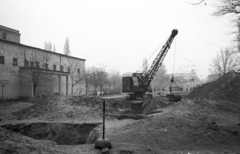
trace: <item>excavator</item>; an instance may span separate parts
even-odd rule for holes
[[[134,100],[138,98],[152,97],[152,89],[150,85],[151,82],[157,72],[163,61],[175,37],[178,33],[178,31],[177,29],[173,29],[171,34],[156,57],[151,65],[151,66],[146,72],[136,73],[132,73],[132,74],[128,76],[124,76],[122,79],[122,91],[123,93],[127,93],[126,99]]]

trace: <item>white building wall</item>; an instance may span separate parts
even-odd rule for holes
[[[53,71],[53,65],[57,65],[56,70],[52,72],[57,75],[52,75],[52,81],[48,83],[47,82],[45,86],[41,86],[37,88],[37,94],[43,94],[47,92],[52,93],[56,93],[64,95],[71,94],[71,77],[67,73],[67,68],[69,64],[68,61],[75,61],[79,63],[79,68],[82,74],[85,68],[85,60],[79,59],[72,57],[67,57],[67,56],[55,53],[51,53],[47,51],[40,49],[15,43],[8,42],[0,40],[0,56],[5,56],[5,64],[0,64],[0,80],[5,79],[9,79],[9,84],[5,86],[5,91],[4,98],[17,98],[21,96],[32,96],[32,89],[31,85],[27,86],[22,86],[21,81],[19,77],[20,73],[20,67],[23,67],[24,61],[23,57],[19,56],[22,48],[26,49],[28,53],[31,53],[32,51],[40,53],[44,53],[46,52],[51,54],[51,59],[49,63],[49,69]],[[84,92],[81,93],[84,94],[85,90],[84,82],[79,85],[74,86],[74,93],[80,89]],[[18,66],[12,66],[13,58],[18,58]],[[64,68],[63,72],[60,71],[60,66],[63,66]],[[59,87],[59,74],[61,75],[60,83]],[[68,75],[68,84],[67,86],[67,77]],[[11,73],[14,71],[16,73]],[[1,93],[1,88],[0,92]]]

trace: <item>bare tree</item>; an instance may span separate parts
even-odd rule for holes
[[[85,90],[86,88],[85,94],[87,95],[88,94],[89,86],[91,82],[91,70],[92,69],[89,68],[85,69],[85,70],[83,74],[83,78],[85,83]]]
[[[70,55],[70,49],[69,38],[67,37],[65,41],[64,48],[64,54],[66,55]]]
[[[151,87],[156,90],[160,90],[166,86],[168,84],[169,80],[169,79],[166,74],[166,67],[163,63],[162,65],[157,72],[151,83]]]
[[[110,89],[110,90],[114,89],[118,87],[121,79],[120,72],[115,70],[116,69],[111,69],[113,70],[110,70],[108,78],[108,85]]]
[[[54,44],[53,46],[53,50],[51,51],[56,52],[56,49]]]
[[[231,70],[232,70],[237,66],[240,64],[239,62],[239,58],[235,51],[234,50],[230,48],[224,48],[226,49],[221,49],[221,50],[217,55],[212,61],[211,67],[210,70],[212,75],[215,75],[219,77],[223,76],[225,74]]]
[[[105,84],[106,86],[108,79],[107,81],[108,77],[108,73],[106,72],[104,67],[92,67],[91,69],[90,80],[89,80],[91,85],[95,86],[94,87],[94,92],[95,96],[97,93],[97,88],[100,87],[100,91],[102,94],[102,89]]]
[[[100,91],[102,95],[103,90],[103,86],[107,84],[108,80],[108,74],[104,68],[98,68],[97,75],[98,80],[100,88]]]
[[[236,39],[234,40],[237,44],[237,48],[236,48],[239,53],[240,53],[240,1],[238,0],[219,0],[217,4],[216,5],[217,11],[212,14],[215,16],[219,16],[232,15],[232,16],[234,20],[232,20],[233,22],[235,27],[237,27],[237,31],[234,31],[233,34],[236,34]]]
[[[16,72],[10,72],[13,73],[13,74],[18,76],[22,79],[21,80],[20,84],[26,86],[32,87],[33,89],[33,96],[35,96],[37,87],[42,86],[46,86],[47,82],[52,81],[52,74],[50,70],[48,69],[50,68],[49,63],[51,59],[51,54],[46,51],[47,52],[39,52],[32,49],[30,50],[28,50],[24,47],[20,47],[20,51],[18,55],[19,58],[23,60],[21,64],[20,62],[20,73]]]
[[[50,42],[45,41],[44,45],[44,49],[48,51],[53,51],[53,46],[51,42],[49,41]]]
[[[212,15],[218,16],[222,16],[228,14],[233,14],[238,15],[240,12],[240,1],[238,0],[221,0],[217,1],[220,2],[216,5],[217,9],[217,11]]]
[[[76,87],[76,85],[84,82],[84,77],[82,72],[81,74],[80,66],[81,68],[81,63],[79,61],[75,61],[68,58],[68,63],[64,65],[65,69],[68,70],[70,78],[71,78],[71,93],[73,96],[73,89],[75,85]]]
[[[98,68],[94,67],[92,67],[91,70],[90,80],[89,80],[91,85],[95,86],[94,87],[94,95],[98,94],[97,93],[97,90],[96,92],[98,85],[99,87],[98,74]]]
[[[193,3],[188,1],[184,1],[187,3],[193,5],[198,5],[204,2],[205,1],[207,0],[198,0],[200,1]],[[205,4],[206,6],[206,3]]]

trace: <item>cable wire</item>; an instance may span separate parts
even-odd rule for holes
[[[175,67],[175,63],[176,51],[177,37],[175,40],[175,45],[174,49],[175,47],[174,52],[174,56],[173,65],[173,69],[172,76],[174,76]]]
[[[158,53],[161,46],[162,48],[164,41],[165,43],[168,37],[166,37],[159,45],[154,51],[151,55],[147,60],[147,61],[143,63],[137,71],[138,71],[142,70],[140,69],[143,68],[143,67],[146,62],[147,64],[149,60],[158,50]]]

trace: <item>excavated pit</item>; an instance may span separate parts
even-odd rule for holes
[[[99,134],[96,128],[102,123],[85,123],[81,124],[65,123],[52,123],[38,122],[36,123],[24,123],[14,124],[2,125],[1,127],[21,134],[32,138],[38,140],[50,140],[57,143],[59,145],[71,145],[86,144],[90,144],[95,142],[95,141],[99,136]]]

